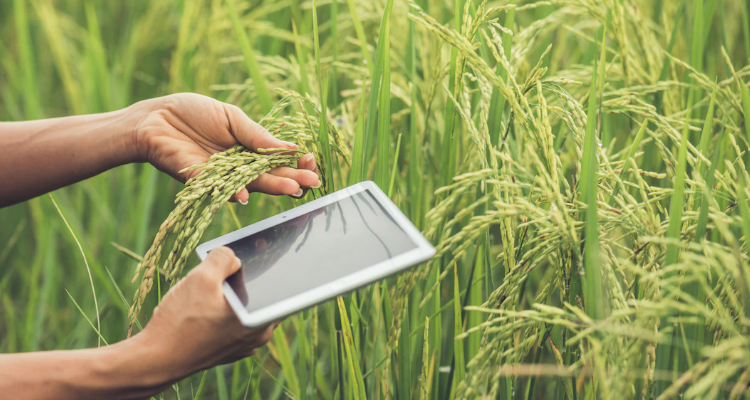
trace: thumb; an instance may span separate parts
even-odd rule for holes
[[[277,139],[267,130],[259,124],[248,117],[239,107],[228,104],[224,104],[225,111],[228,119],[230,131],[235,137],[239,143],[253,150],[272,148],[277,148],[298,149],[295,144]]]
[[[223,246],[214,249],[209,252],[207,258],[198,267],[213,280],[220,282],[224,281],[225,279],[239,270],[241,265],[240,259],[236,257],[234,252],[230,248]]]

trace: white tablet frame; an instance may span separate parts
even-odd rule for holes
[[[195,250],[201,260],[205,259],[209,251],[216,247],[228,244],[288,220],[310,212],[361,192],[368,190],[415,244],[416,248],[393,258],[354,272],[327,283],[252,312],[248,312],[235,292],[225,280],[223,287],[223,291],[229,303],[245,327],[259,327],[372,283],[430,259],[435,255],[435,249],[422,235],[419,231],[374,182],[365,181],[330,194],[199,245]]]

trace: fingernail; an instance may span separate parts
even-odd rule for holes
[[[320,186],[322,186],[322,182],[319,180],[318,179],[318,184],[314,186],[311,187],[315,189],[322,187]]]
[[[311,154],[305,157],[305,164],[311,164],[306,168],[309,170],[313,171],[316,169],[316,165],[314,157],[315,156]]]
[[[291,148],[289,149],[298,147],[297,146],[296,144],[289,142],[285,141],[281,141],[281,142],[284,146],[282,147]]]
[[[298,198],[302,196],[303,192],[304,191],[300,188],[294,195],[291,196],[294,197]]]
[[[243,205],[247,205],[248,204],[248,200],[239,200],[239,203]]]
[[[242,265],[242,263],[240,258],[235,256],[236,259],[239,264]]]

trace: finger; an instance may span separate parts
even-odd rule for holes
[[[212,249],[206,258],[198,267],[198,269],[217,282],[222,282],[228,277],[236,272],[240,269],[241,263],[239,259],[231,249],[224,246],[223,246]]]
[[[297,149],[296,145],[292,143],[283,141],[272,136],[267,130],[251,119],[238,107],[228,104],[224,104],[225,111],[229,121],[229,127],[230,131],[235,137],[239,143],[253,150],[272,148],[278,148]]]
[[[298,168],[308,170],[317,173],[317,164],[313,154],[309,153],[301,157],[298,163]]]
[[[254,192],[260,192],[272,195],[288,195],[294,197],[302,196],[303,192],[298,182],[292,179],[276,176],[267,173],[261,175],[247,186],[247,190]]]
[[[313,154],[309,153],[302,156],[298,162],[298,169],[307,170],[311,171],[317,175],[318,171],[317,164]],[[323,184],[318,176],[318,184],[307,187],[303,187],[303,193],[301,197],[305,196],[310,188],[318,188]]]
[[[296,169],[288,167],[277,167],[268,172],[275,176],[291,179],[295,181],[302,187],[311,187],[316,188],[320,186],[320,181],[318,175],[311,171],[302,169]]]
[[[243,205],[247,205],[248,200],[249,198],[249,194],[248,189],[244,188],[237,193],[231,196],[229,200],[231,202],[238,202]]]

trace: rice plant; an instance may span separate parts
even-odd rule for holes
[[[748,161],[750,98],[750,18],[743,0],[489,0],[265,1],[54,2],[16,0],[0,5],[0,119],[17,120],[118,109],[140,99],[178,91],[195,91],[238,105],[276,135],[316,154],[324,186],[308,198],[373,178],[437,248],[437,256],[425,265],[286,319],[266,348],[250,358],[184,379],[161,398],[438,399],[745,398],[750,382],[750,282]],[[125,339],[131,322],[139,330],[169,286],[197,261],[191,250],[201,240],[218,236],[307,201],[251,195],[250,206],[223,205],[230,191],[201,204],[211,169],[183,188],[148,165],[128,165],[44,197],[0,211],[0,351],[8,352],[87,347]],[[259,173],[267,162],[294,163],[294,156],[256,155],[237,148],[215,158],[260,168],[245,176],[238,166],[237,186]],[[168,229],[181,252],[161,264],[157,254]],[[130,283],[140,264],[147,269],[143,284]]]

